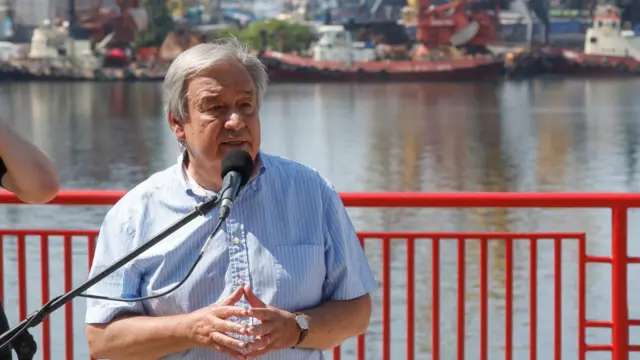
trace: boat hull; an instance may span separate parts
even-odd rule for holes
[[[546,73],[558,75],[589,77],[619,77],[640,76],[640,62],[634,58],[630,57],[618,57],[586,54],[580,51],[553,48],[544,50],[551,65]]]
[[[502,78],[504,68],[502,60],[491,58],[430,62],[406,61],[387,61],[357,62],[348,67],[340,63],[315,61],[301,57],[283,54],[266,54],[260,57],[267,69],[270,81],[279,83],[344,82],[421,82],[444,81],[473,81],[494,80]]]

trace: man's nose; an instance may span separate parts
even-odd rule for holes
[[[236,132],[240,130],[245,127],[245,123],[242,116],[236,112],[234,111],[229,118],[225,123],[225,129],[228,130]]]

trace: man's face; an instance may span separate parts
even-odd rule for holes
[[[187,89],[188,119],[184,121],[176,121],[170,118],[171,125],[178,139],[186,142],[190,157],[190,161],[198,166],[215,171],[219,174],[221,162],[228,151],[235,149],[242,149],[250,153],[254,161],[260,147],[260,125],[256,90],[248,73],[240,63],[230,61],[216,66],[193,77],[189,80]]]

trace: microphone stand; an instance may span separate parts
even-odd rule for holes
[[[29,329],[38,325],[44,321],[44,319],[56,310],[75,298],[79,296],[84,292],[135,258],[199,216],[204,216],[215,208],[218,204],[220,200],[219,196],[215,196],[210,199],[196,206],[194,210],[155,236],[150,240],[129,253],[81,285],[67,293],[57,297],[51,300],[38,311],[33,313],[13,328],[7,331],[0,336],[0,349],[9,346],[10,341]]]

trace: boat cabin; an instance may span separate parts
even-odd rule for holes
[[[587,29],[585,38],[584,53],[590,55],[596,55],[620,57],[633,57],[640,60],[640,40],[633,31],[623,31],[621,28],[621,14],[619,8],[610,4],[596,6],[592,28]]]
[[[351,32],[347,31],[343,25],[323,25],[318,27],[318,41],[312,47],[314,61],[334,61],[347,63],[351,63],[355,61],[371,61],[376,59],[375,49],[366,45],[365,43],[353,41]]]

